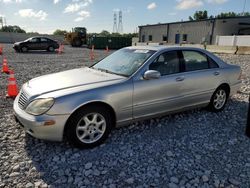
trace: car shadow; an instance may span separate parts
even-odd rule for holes
[[[228,175],[223,169],[228,159],[239,165],[237,168],[245,168],[237,162],[242,158],[237,158],[241,148],[249,148],[250,140],[244,135],[247,115],[247,102],[239,101],[232,99],[228,103],[224,111],[217,113],[208,112],[204,109],[199,109],[187,111],[162,117],[143,121],[124,127],[115,129],[105,143],[93,149],[85,149],[81,150],[73,147],[66,143],[49,142],[36,139],[30,136],[26,135],[25,142],[25,148],[28,156],[40,177],[46,184],[58,187],[72,187],[75,180],[69,177],[78,177],[83,183],[97,181],[96,187],[100,183],[107,179],[112,178],[118,182],[120,186],[126,186],[120,173],[130,174],[132,170],[140,177],[144,177],[147,173],[145,169],[159,164],[167,179],[171,176],[174,171],[183,174],[189,174],[195,167],[200,165],[206,169],[213,169],[218,177]],[[217,160],[222,160],[214,166],[211,166],[211,160],[216,157],[208,157],[213,154],[218,156],[218,153],[226,152],[229,147],[232,153],[226,159],[222,157]],[[93,165],[91,173],[85,168],[85,164],[91,162]],[[197,161],[196,157],[192,153],[196,153],[202,156],[202,162]],[[229,140],[239,139],[240,141],[231,146]],[[210,146],[215,148],[207,157],[207,151]],[[100,171],[101,175],[96,176],[92,173],[96,170]],[[187,171],[177,165],[182,162]],[[143,184],[143,180],[139,180],[135,182],[138,185]],[[195,161],[193,165],[187,163],[191,161]],[[75,182],[74,186],[79,186],[80,183]],[[155,162],[149,164],[148,159]],[[171,157],[171,163],[166,160]],[[170,170],[175,165],[176,170]],[[157,178],[153,174],[151,178]],[[155,161],[161,162],[156,164]]]
[[[51,54],[58,54],[58,52],[56,51],[52,52],[44,51],[40,50],[42,51],[39,50],[34,51],[22,52],[17,52],[15,53],[22,54],[46,54],[44,55]]]

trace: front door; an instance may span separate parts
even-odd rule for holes
[[[149,65],[148,70],[155,70],[161,72],[161,77],[158,79],[145,80],[144,78],[138,79],[135,78],[134,82],[133,105],[133,117],[138,118],[146,116],[153,115],[170,111],[181,108],[182,104],[178,99],[181,94],[181,88],[183,87],[183,83],[179,75],[181,66],[180,67],[179,52],[177,51],[172,51],[163,53],[159,56]]]

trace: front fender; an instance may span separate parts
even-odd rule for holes
[[[51,109],[46,113],[49,115],[54,115],[71,114],[78,109],[83,106],[90,103],[95,102],[100,102],[105,103],[112,107],[115,112],[118,121],[128,120],[132,118],[132,101],[133,85],[132,81],[128,81],[123,83],[103,87],[89,90],[85,91],[82,91],[55,98],[55,103]]]

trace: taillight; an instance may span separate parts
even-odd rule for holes
[[[243,78],[242,74],[242,70],[241,70],[239,75],[238,80],[241,80]]]

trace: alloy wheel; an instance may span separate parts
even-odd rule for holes
[[[89,144],[93,143],[97,141],[102,137],[105,132],[106,128],[106,121],[104,117],[101,114],[97,113],[91,113],[86,115],[85,115],[78,123],[76,127],[76,134],[78,138],[81,142]]]
[[[217,91],[214,97],[213,104],[215,109],[219,110],[220,109],[224,107],[222,106],[224,106],[226,102],[227,96],[226,92],[223,90],[221,89]]]

